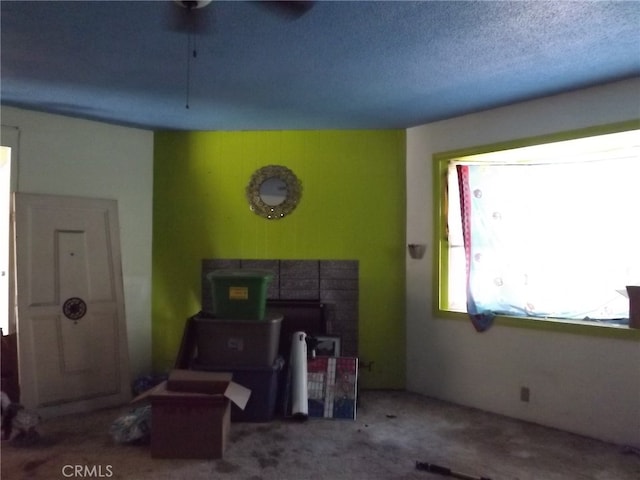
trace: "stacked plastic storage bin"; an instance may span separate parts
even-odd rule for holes
[[[233,405],[231,413],[231,421],[264,422],[272,420],[275,414],[279,375],[284,363],[278,355],[280,331],[283,317],[279,315],[266,313],[266,301],[268,284],[272,281],[273,275],[270,271],[256,270],[215,270],[207,275],[213,293],[214,305],[213,315],[207,316],[200,314],[195,320],[197,356],[192,365],[193,369],[210,371],[229,372],[233,373],[233,381],[250,389],[252,393],[244,411]]]

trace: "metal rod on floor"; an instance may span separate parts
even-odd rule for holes
[[[492,480],[488,477],[479,477],[466,474],[459,472],[454,471],[446,467],[441,466],[430,463],[417,461],[416,464],[416,469],[433,473],[439,474],[464,480]]]

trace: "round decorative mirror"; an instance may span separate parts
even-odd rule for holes
[[[284,166],[270,165],[261,168],[253,174],[246,189],[246,194],[252,211],[258,215],[268,219],[279,219],[291,213],[296,207],[300,199],[302,190],[301,183],[292,171]]]

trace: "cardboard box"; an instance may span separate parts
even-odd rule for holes
[[[187,458],[210,459],[222,458],[226,448],[230,425],[230,401],[244,409],[252,391],[232,381],[231,373],[215,372],[197,372],[185,370],[172,370],[168,380],[137,397],[134,401],[150,400],[152,408],[151,439],[151,455],[155,458]],[[178,388],[177,392],[169,388]]]
[[[235,405],[231,405],[231,422],[269,422],[274,418],[276,410],[280,376],[284,365],[284,360],[279,356],[271,366],[237,367],[225,368],[199,364],[195,362],[191,365],[193,369],[211,372],[231,371],[234,379],[251,390],[251,397],[243,410]]]
[[[175,369],[171,371],[167,381],[167,391],[220,395],[224,394],[233,378],[233,373],[225,371],[211,372],[181,369]]]

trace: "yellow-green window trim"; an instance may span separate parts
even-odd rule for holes
[[[436,153],[432,155],[434,204],[433,227],[434,236],[433,261],[433,311],[435,318],[469,321],[468,316],[464,313],[445,310],[441,307],[448,304],[448,245],[446,220],[446,177],[449,160],[467,156],[563,141],[640,129],[640,119],[539,136],[518,139],[510,141],[444,152]],[[494,325],[540,330],[640,341],[640,329],[632,329],[624,327],[558,319],[537,319],[497,316]]]

